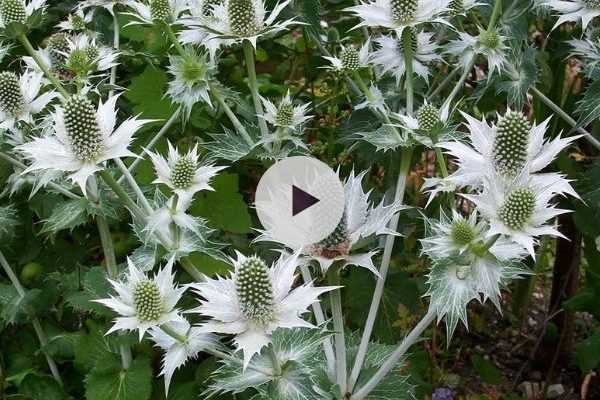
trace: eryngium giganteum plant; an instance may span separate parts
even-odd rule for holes
[[[409,399],[422,391],[407,369],[406,356],[438,324],[445,324],[448,347],[461,324],[467,327],[472,303],[493,304],[502,319],[503,291],[512,281],[535,273],[529,267],[545,248],[539,244],[563,237],[556,217],[584,205],[573,186],[573,153],[581,145],[597,155],[600,143],[585,129],[598,115],[597,84],[593,83],[572,117],[544,94],[535,40],[528,40],[529,19],[536,21],[546,46],[552,47],[564,22],[573,23],[560,34],[579,61],[585,79],[597,80],[598,36],[593,21],[600,11],[596,0],[536,1],[365,0],[328,3],[315,1],[209,0],[80,1],[48,2],[41,0],[0,0],[0,155],[3,165],[0,217],[0,329],[4,329],[0,370],[8,396],[135,400],[221,396],[225,399]],[[337,228],[319,242],[291,249],[254,219],[253,197],[260,174],[280,159],[300,155],[317,157],[330,164],[344,184],[345,206]],[[398,291],[391,268],[424,282],[409,325],[390,325],[383,341],[377,319],[398,317],[380,309],[386,291]],[[436,159],[425,177],[420,160]]]

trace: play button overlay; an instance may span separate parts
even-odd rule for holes
[[[294,185],[292,185],[292,216],[295,216],[301,212],[312,206],[320,201],[319,199],[315,197]]]
[[[294,249],[320,242],[332,233],[338,225],[343,215],[345,202],[344,193],[344,188],[336,173],[324,163],[314,158],[297,156],[280,160],[267,170],[259,182],[256,193],[255,204],[258,216],[268,236],[274,240]]]

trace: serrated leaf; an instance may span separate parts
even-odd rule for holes
[[[509,59],[508,64],[510,66],[508,72],[502,76],[502,81],[496,85],[497,93],[505,93],[507,96],[507,104],[515,109],[522,109],[527,100],[527,94],[530,88],[536,83],[538,76],[538,69],[536,63],[536,50],[532,47],[528,47],[523,51],[516,50]]]
[[[47,305],[43,299],[43,292],[39,289],[33,289],[26,291],[24,296],[19,295],[12,285],[0,285],[0,316],[6,323],[11,324],[19,322],[32,312],[40,309]]]
[[[225,133],[221,134],[210,134],[212,141],[202,144],[209,152],[212,158],[226,160],[232,162],[234,162],[246,157],[253,152],[258,142],[257,136],[252,134],[252,130],[248,129],[254,144],[250,144],[239,134],[224,127]]]
[[[133,103],[135,113],[142,114],[143,118],[162,119],[168,119],[176,109],[169,99],[164,97],[165,92],[168,79],[165,72],[149,65],[143,72],[132,79],[127,91],[125,93],[125,97]]]
[[[310,31],[318,38],[322,31],[321,24],[321,4],[320,0],[301,0],[302,10],[302,15],[308,24]]]
[[[121,366],[120,358],[116,355],[111,354],[99,361],[86,377],[86,399],[91,400],[145,400],[150,398],[152,390],[152,370],[149,359],[145,357],[139,357],[135,359],[127,370],[123,370]]]
[[[106,273],[104,269],[100,267],[93,267],[85,272],[81,289],[70,293],[66,297],[67,303],[77,311],[88,312],[93,312],[101,315],[110,317],[114,315],[109,309],[98,303],[91,301],[103,298],[107,298],[111,290],[111,286],[106,277]]]
[[[71,230],[87,222],[87,211],[88,199],[70,199],[58,204],[52,211],[51,216],[41,222],[43,223],[42,233],[55,233],[64,230]]]
[[[592,83],[587,86],[583,99],[578,104],[576,112],[580,115],[577,124],[580,127],[585,126],[600,118],[600,78],[596,78]]]
[[[28,374],[23,380],[19,386],[19,392],[32,400],[62,400],[67,398],[66,394],[59,384],[50,376],[41,376],[34,374]]]
[[[199,216],[208,220],[210,226],[216,228],[229,232],[241,234],[245,234],[251,232],[251,218],[248,210],[248,206],[241,195],[238,191],[238,175],[226,173],[222,173],[214,179],[212,185],[215,190],[201,193],[190,209],[190,213],[195,216]]]
[[[577,365],[583,373],[587,373],[593,369],[600,365],[600,331],[596,331],[594,334],[576,346],[576,361]]]

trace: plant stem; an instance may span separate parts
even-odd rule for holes
[[[258,122],[263,138],[268,138],[269,132],[265,119],[263,118],[264,112],[259,93],[256,71],[255,67],[254,48],[252,44],[249,40],[243,40],[243,48],[248,75],[249,84],[258,120]]]
[[[266,349],[266,351],[268,355],[271,360],[273,368],[273,373],[275,376],[279,376],[283,373],[282,372],[281,364],[275,351],[273,347],[273,344],[270,344]]]
[[[561,107],[556,104],[535,87],[531,87],[530,89],[534,95],[538,97],[541,101],[572,127],[579,133],[583,135],[586,140],[597,149],[600,150],[600,141],[593,136],[586,130],[582,127],[578,126],[577,121],[567,114]]]
[[[446,178],[448,175],[448,171],[444,155],[441,149],[438,147],[434,145],[436,157],[440,170],[441,173],[443,178]]]
[[[147,150],[152,150],[158,142],[166,133],[177,120],[179,116],[182,109],[180,106],[175,111],[171,116],[161,128],[146,144],[143,148]],[[128,168],[129,173],[132,175],[139,165],[143,160],[143,158],[136,158],[130,165]],[[117,182],[121,184],[125,179],[125,175],[118,178]]]
[[[349,382],[349,391],[352,391],[358,379],[367,353],[370,340],[373,331],[384,290],[396,236],[389,234],[386,238],[381,264],[379,270],[379,277],[377,281],[365,326],[354,363]],[[405,195],[407,179],[409,173],[413,151],[412,149],[405,149],[402,154],[401,159],[400,171],[396,185],[396,189],[394,198],[394,202],[403,201]],[[393,230],[397,229],[399,221],[399,216],[395,215],[390,222],[389,227]]]
[[[344,325],[341,300],[341,289],[337,289],[329,292],[332,312],[333,324],[335,333],[336,375],[336,381],[343,397],[347,394],[347,372],[346,347]],[[332,266],[327,274],[328,280],[330,286],[340,286],[339,268]]]
[[[145,213],[139,207],[131,198],[125,190],[114,178],[107,170],[103,170],[98,172],[98,173],[103,180],[114,192],[135,217],[139,219],[140,221],[144,221],[146,217]]]
[[[116,158],[115,163],[122,173],[124,178],[126,179],[130,187],[135,193],[139,201],[142,205],[144,209],[147,214],[152,214],[154,210],[148,201],[146,197],[127,167],[120,158]]]
[[[254,142],[243,125],[227,104],[223,98],[218,88],[213,84],[209,82],[208,84],[209,86],[210,92],[213,97],[224,111],[234,126],[237,132],[243,136],[243,137],[250,146],[254,146]]]
[[[113,48],[118,51],[120,47],[120,29],[116,12],[113,12],[112,17],[113,15]],[[113,87],[114,87],[116,83],[117,71],[117,65],[111,67],[110,75],[110,79],[109,81],[111,88],[109,91],[109,98],[114,95],[114,91]]]
[[[436,88],[432,92],[427,95],[427,99],[430,100],[439,94],[452,80],[456,74],[460,71],[460,67],[457,67],[452,70]]]
[[[474,53],[471,57],[459,79],[459,80],[456,84],[453,89],[444,102],[441,109],[448,108],[456,96],[462,88],[472,69],[475,64],[476,59],[476,55]]]
[[[406,68],[406,72],[405,74],[406,78],[405,82],[406,96],[406,110],[408,116],[412,116],[414,109],[414,79],[413,60],[413,56],[412,41],[416,40],[413,36],[413,32],[409,29],[405,29],[402,36],[404,55]]]
[[[323,343],[324,351],[326,359],[327,364],[327,368],[328,374],[331,379],[335,379],[335,356],[332,344],[330,338],[326,338]],[[317,301],[311,305],[316,322],[318,326],[322,326],[326,324],[326,319],[320,302]],[[305,283],[312,282],[312,278],[309,267],[306,265],[301,265],[301,271],[303,279]]]
[[[186,343],[188,339],[187,338],[186,336],[180,334],[173,329],[167,324],[164,324],[159,327],[162,331],[176,340],[181,343]]]
[[[54,378],[59,383],[60,387],[64,385],[59,371],[55,361],[45,350],[48,343],[48,340],[39,320],[36,316],[30,313],[30,318],[39,341],[41,349],[44,354],[50,370]],[[13,270],[1,250],[0,253],[0,263],[12,284],[17,292],[17,293],[21,300],[26,294],[24,287],[21,284]]]
[[[70,95],[65,89],[60,82],[56,76],[50,71],[48,66],[44,62],[38,55],[25,34],[21,34],[16,37],[26,49],[26,50],[46,76],[56,88],[64,98],[68,98]]]
[[[205,281],[203,274],[198,271],[198,270],[188,257],[184,257],[179,260],[180,265],[184,268],[184,269],[191,277],[195,279],[196,282],[201,282]]]
[[[175,34],[170,24],[166,22],[164,24],[166,32],[177,51],[184,58],[187,54]]]
[[[376,388],[376,387],[386,375],[394,369],[398,363],[409,349],[420,337],[425,330],[436,318],[436,312],[430,309],[420,322],[417,324],[396,349],[386,360],[375,374],[370,378],[368,382],[350,397],[350,400],[361,400],[367,397],[372,390]]]
[[[489,20],[487,31],[490,32],[493,30],[501,14],[502,10],[502,0],[496,0],[490,18],[490,22]]]
[[[50,182],[46,185],[67,197],[74,200],[80,200],[82,197],[57,184],[53,182]],[[8,162],[21,169],[25,170],[28,166],[21,162],[2,152],[0,152],[0,158]]]

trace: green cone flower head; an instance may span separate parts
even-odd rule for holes
[[[355,71],[359,69],[361,65],[360,60],[359,52],[354,46],[350,45],[350,46],[344,48],[341,53],[340,58],[342,65],[343,69],[350,71]]]
[[[289,126],[293,125],[294,119],[294,108],[292,103],[288,102],[284,102],[282,101],[277,111],[276,120],[276,124],[280,126]]]
[[[157,321],[161,316],[163,312],[163,304],[160,291],[157,284],[151,280],[145,280],[140,282],[135,286],[133,294],[133,299],[138,319],[143,322]]]
[[[417,34],[416,30],[412,27],[407,27],[409,28],[404,29],[402,33],[402,37],[398,41],[398,50],[401,54],[405,54],[404,49],[406,44],[410,42],[410,48],[413,55],[417,52]]]
[[[257,16],[253,0],[229,0],[227,10],[232,32],[236,35],[242,37],[250,37],[255,35],[259,31],[259,27],[257,25]]]
[[[66,34],[62,33],[56,33],[50,37],[48,41],[47,48],[50,58],[51,67],[55,70],[60,70],[64,68],[67,58],[66,54],[70,49]]]
[[[417,118],[419,129],[429,132],[438,124],[441,122],[439,110],[434,106],[430,104],[424,104],[417,112]]]
[[[0,16],[5,26],[13,23],[24,24],[26,23],[27,15],[25,7],[25,4],[23,0],[1,0],[0,5]]]
[[[496,136],[492,151],[496,168],[500,174],[508,177],[517,175],[523,168],[527,161],[527,154],[531,126],[528,120],[522,112],[510,111],[503,116],[498,123]]]
[[[184,81],[189,85],[193,85],[199,82],[203,82],[207,76],[208,70],[208,66],[206,58],[206,55],[189,54],[183,58],[181,66],[181,76]]]
[[[16,115],[22,111],[25,103],[19,83],[19,79],[15,73],[7,71],[0,73],[0,107],[5,114]]]
[[[96,119],[96,111],[92,103],[85,96],[79,95],[73,95],[64,103],[64,120],[67,133],[73,153],[82,161],[92,161],[97,157],[101,150],[104,142]]]
[[[272,283],[268,268],[264,261],[257,257],[249,257],[241,262],[236,272],[235,283],[242,314],[249,320],[261,325],[267,324],[273,319],[274,311]]]
[[[169,0],[150,0],[150,9],[153,22],[154,21],[165,22],[169,22],[172,18],[172,12]]]
[[[493,50],[498,48],[500,46],[501,42],[500,36],[497,32],[493,30],[489,31],[486,30],[481,32],[479,36],[479,43],[482,47]]]
[[[191,158],[192,157],[184,156],[178,159],[175,164],[171,171],[171,180],[175,188],[184,190],[189,188],[192,184],[196,173],[197,166],[196,161]]]
[[[472,225],[466,220],[455,220],[453,224],[452,223],[451,234],[452,240],[457,244],[461,246],[470,244],[476,237],[477,233]]]
[[[418,0],[391,0],[391,7],[392,17],[395,22],[399,24],[406,24],[412,21],[415,17],[416,12],[418,7]]]
[[[536,206],[536,196],[534,192],[527,188],[521,188],[512,191],[507,197],[499,209],[498,214],[500,221],[513,230],[522,230],[532,217]]]
[[[74,31],[81,32],[86,30],[87,28],[85,20],[80,15],[76,14],[72,14],[68,17],[72,25]]]
[[[583,4],[584,3],[587,8],[596,9],[600,8],[600,0],[582,0]]]
[[[94,46],[89,47],[84,49],[76,49],[70,53],[67,59],[66,63],[66,67],[77,75],[80,76],[85,76],[92,70],[94,66],[94,62],[97,57],[98,52],[96,47],[94,53]],[[89,57],[94,55],[95,52],[96,57]]]

